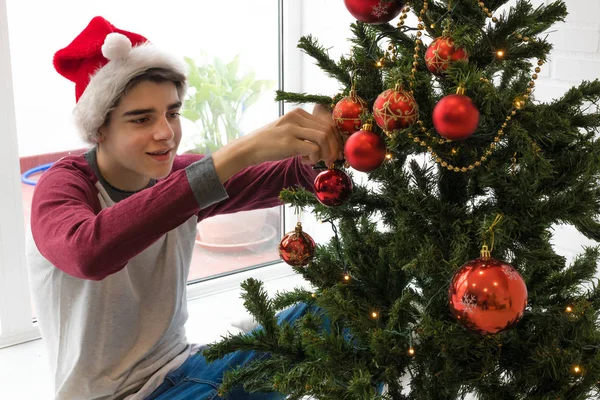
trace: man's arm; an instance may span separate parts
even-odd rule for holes
[[[185,169],[176,171],[166,179],[107,208],[101,209],[96,187],[82,172],[62,163],[58,163],[44,173],[37,183],[32,202],[31,227],[34,240],[40,253],[56,267],[73,276],[85,279],[100,280],[123,269],[128,261],[148,247],[167,232],[181,225],[200,210],[226,198],[224,191],[214,192],[207,181],[206,186],[198,186],[192,191]],[[196,168],[202,169],[219,184],[211,159],[207,157],[197,163]],[[204,193],[198,201],[194,193]]]

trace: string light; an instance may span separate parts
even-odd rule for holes
[[[386,159],[388,159],[388,160],[392,159],[392,154],[388,153],[386,155]]]
[[[348,274],[345,274],[344,277],[344,281],[349,282],[351,278]]]
[[[415,352],[414,348],[410,347],[408,351],[409,355],[413,356],[415,353]]]
[[[581,367],[577,365],[576,364],[573,368],[573,372],[576,374],[582,373],[581,372]]]
[[[566,308],[566,312],[571,313],[573,310],[571,306],[567,306]]]
[[[377,312],[373,311],[371,314],[371,317],[374,319],[378,318],[379,314]]]
[[[502,58],[504,57],[505,53],[503,50],[499,50],[496,52],[496,56],[501,59]]]
[[[315,298],[317,297],[316,293],[312,293],[311,295],[314,299]]]

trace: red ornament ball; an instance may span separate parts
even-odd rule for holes
[[[351,135],[346,142],[344,148],[344,153],[346,161],[355,169],[362,172],[369,172],[379,167],[385,159],[386,155],[386,149],[385,142],[380,136],[368,129],[363,129]]]
[[[472,135],[476,130],[478,126],[480,113],[471,99],[467,96],[459,94],[451,94],[441,99],[435,106],[432,114],[433,124],[438,134],[446,139],[455,140],[460,140],[465,139]]]
[[[432,74],[440,75],[445,72],[451,63],[461,60],[468,61],[468,56],[465,50],[461,48],[454,47],[454,43],[452,39],[448,37],[439,37],[433,41],[427,49],[425,55],[425,60],[427,67]]]
[[[343,98],[334,107],[332,115],[337,128],[343,133],[350,135],[361,129],[361,121],[360,117],[361,115],[367,107],[367,103],[361,98],[353,93],[351,95]]]
[[[473,332],[485,335],[494,334],[504,331],[516,325],[522,317],[527,303],[527,288],[521,275],[510,265],[502,261],[489,257],[481,257],[464,264],[456,273],[451,282],[449,290],[449,304],[452,315],[461,323]]]
[[[388,22],[397,16],[398,16],[404,4],[404,1],[392,0],[344,0],[345,5],[349,12],[358,20],[366,23],[377,24]]]
[[[286,234],[281,241],[279,245],[279,252],[281,259],[289,265],[298,267],[308,264],[314,256],[315,247],[315,243],[311,236],[304,232],[303,232],[301,223],[298,222],[295,230]]]
[[[337,206],[341,204],[349,197],[352,192],[353,185],[352,181],[348,175],[342,171],[337,169],[330,169],[320,173],[315,179],[314,183],[316,196],[321,203],[327,206]]]
[[[373,106],[373,116],[378,126],[386,131],[392,131],[408,127],[416,121],[418,117],[418,106],[416,101],[410,93],[397,88],[395,89],[387,89],[378,96]]]

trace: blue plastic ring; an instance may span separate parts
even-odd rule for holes
[[[21,180],[23,183],[35,186],[37,182],[37,181],[32,180],[27,178],[31,175],[42,172],[42,173],[48,169],[53,165],[53,161],[52,163],[43,164],[28,170],[24,172],[21,176]]]

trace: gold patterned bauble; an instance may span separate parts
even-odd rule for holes
[[[379,127],[386,131],[392,131],[405,128],[415,123],[418,117],[418,108],[417,103],[413,96],[407,91],[403,90],[397,86],[395,89],[387,89],[378,96],[373,106],[373,116],[376,123]]]

